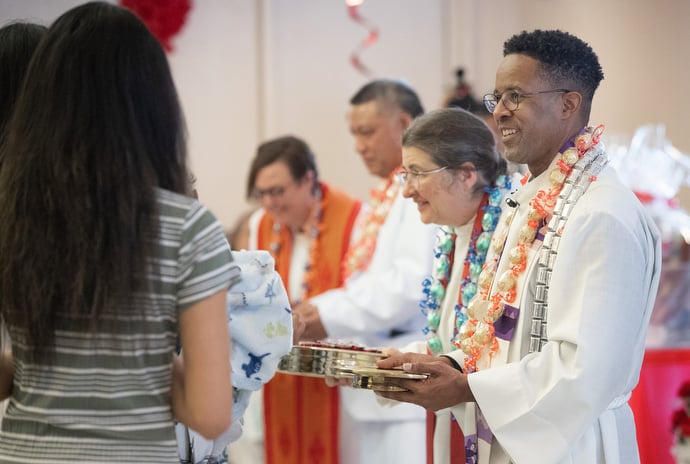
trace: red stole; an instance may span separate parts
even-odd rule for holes
[[[264,407],[266,464],[303,464],[307,463],[338,464],[338,444],[339,402],[338,389],[326,386],[323,379],[283,374],[278,373],[264,388]],[[353,225],[361,207],[361,202],[339,190],[331,188],[322,183],[321,222],[319,226],[318,248],[309,254],[317,259],[310,259],[311,270],[308,274],[306,298],[320,294],[327,290],[339,287],[343,284],[342,262],[347,250]],[[287,288],[292,250],[292,236],[288,228],[281,228],[279,253],[275,258],[276,268]],[[273,232],[273,220],[265,214],[259,225],[258,236],[258,248],[268,250]]]
[[[455,419],[451,415],[450,434],[450,459],[449,464],[466,464],[464,436],[460,427]],[[427,447],[427,464],[434,464],[434,457],[433,440],[436,423],[436,414],[432,411],[427,411],[426,443]]]
[[[448,464],[466,464],[465,442],[463,433],[456,419],[451,414],[450,421],[450,460]],[[426,456],[427,464],[434,464],[434,448],[433,444],[437,418],[433,411],[427,411],[426,434],[427,455]],[[488,195],[485,194],[479,206],[468,248],[468,254],[473,247],[476,247],[476,241],[482,229],[483,208],[488,204]],[[462,269],[462,281],[469,279],[470,271],[470,261],[465,259]],[[449,254],[449,264],[450,272],[453,271],[455,248],[455,243]],[[461,302],[462,294],[462,285],[457,299]],[[450,274],[444,284],[446,288],[449,283]],[[429,350],[427,346],[427,354],[432,354]],[[447,294],[445,298],[451,298]]]

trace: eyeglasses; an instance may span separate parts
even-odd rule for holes
[[[530,97],[543,94],[554,93],[567,93],[571,91],[569,89],[556,89],[541,91],[526,93],[521,93],[515,90],[507,90],[499,95],[491,93],[484,96],[483,99],[486,109],[493,114],[499,102],[502,102],[504,107],[509,111],[516,111],[524,98]]]
[[[266,189],[254,189],[251,194],[251,198],[256,201],[260,201],[266,196],[275,199],[282,197],[285,193],[287,187],[283,186],[277,186]]]
[[[447,166],[443,166],[438,168],[423,171],[409,170],[403,170],[397,174],[400,181],[403,186],[406,185],[408,180],[412,181],[416,181],[416,187],[419,188],[419,181],[420,177],[422,177],[441,172],[449,168]]]

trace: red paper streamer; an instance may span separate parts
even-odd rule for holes
[[[357,47],[350,56],[350,61],[354,68],[369,78],[372,73],[368,67],[364,65],[360,59],[360,53],[365,49],[372,45],[378,40],[379,32],[377,27],[359,14],[358,7],[362,4],[364,0],[346,0],[346,3],[349,15],[355,22],[359,23],[369,30],[369,32],[367,36]]]
[[[192,7],[192,0],[119,0],[120,5],[131,10],[141,18],[155,37],[159,40],[167,52],[173,51],[171,41],[180,31],[186,22],[188,14]]]

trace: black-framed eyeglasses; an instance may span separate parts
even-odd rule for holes
[[[260,189],[256,188],[252,191],[251,195],[251,199],[255,201],[260,201],[266,196],[275,199],[282,197],[285,193],[287,188],[286,186],[278,186],[269,188],[265,189]]]
[[[493,93],[487,94],[483,97],[484,104],[489,113],[493,113],[500,101],[508,111],[516,111],[524,98],[530,97],[543,94],[554,93],[567,93],[571,90],[560,88],[558,89],[546,90],[527,93],[521,93],[516,90],[507,90],[499,95]]]
[[[444,170],[448,169],[448,166],[443,166],[438,168],[427,170],[422,171],[412,170],[401,170],[397,175],[403,187],[409,179],[413,183],[416,179],[416,186],[419,187],[419,179],[426,176],[444,171]]]

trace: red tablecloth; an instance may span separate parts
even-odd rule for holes
[[[635,415],[639,450],[642,464],[671,464],[675,462],[670,453],[672,443],[671,420],[673,411],[682,406],[677,394],[678,390],[682,382],[690,380],[690,348],[686,349],[660,349],[648,350],[645,354],[638,385],[633,392],[629,403]]]

